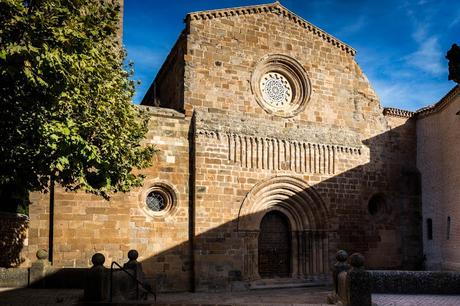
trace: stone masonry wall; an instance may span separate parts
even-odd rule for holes
[[[179,37],[161,68],[154,81],[143,100],[142,104],[146,105],[157,106],[174,109],[182,113],[184,109],[184,55],[186,44],[185,34],[182,33]]]
[[[416,119],[397,116],[386,116],[389,130],[382,136],[384,139],[385,155],[383,159],[385,162],[386,174],[389,186],[391,191],[388,199],[397,213],[396,218],[400,225],[400,238],[402,261],[402,267],[410,270],[423,268],[422,231],[422,224],[421,214],[422,207],[420,173],[416,165]],[[385,229],[381,229],[383,233],[382,238],[391,243],[388,239],[388,234],[394,235],[394,233],[388,233]]]
[[[460,91],[457,85],[456,94],[448,105],[436,112],[420,117],[417,121],[417,165],[421,173],[423,205],[423,220],[424,230],[423,234],[424,244],[424,251],[427,258],[426,266],[430,269],[437,269],[460,270],[460,251],[458,247],[460,240],[460,213],[458,206],[460,195],[460,189],[458,185],[460,178],[460,148],[459,144],[460,134],[460,116],[456,115],[460,109]],[[427,239],[427,218],[432,219],[433,236],[431,240]],[[451,220],[450,236],[447,240],[448,224],[447,220],[449,216]]]
[[[194,107],[202,107],[210,109],[218,109],[232,113],[245,114],[278,122],[282,125],[301,125],[307,122],[344,127],[357,131],[366,138],[384,131],[383,121],[378,99],[352,56],[290,20],[285,16],[268,12],[263,13],[189,21],[188,28],[185,76],[185,103],[188,110]],[[282,54],[287,55],[299,61],[308,73],[312,87],[311,99],[305,111],[295,117],[287,120],[268,116],[260,107],[256,101],[250,87],[251,76],[258,61],[267,54]]]
[[[258,279],[258,241],[261,218],[269,211],[277,210],[286,216],[290,225],[291,253],[291,276],[315,281],[325,279],[337,248],[364,253],[371,268],[415,267],[420,251],[419,240],[409,241],[418,229],[406,221],[408,217],[416,219],[418,190],[413,189],[415,177],[415,130],[412,120],[385,117],[376,95],[348,49],[340,48],[328,38],[302,26],[295,19],[281,9],[253,10],[246,14],[229,14],[211,18],[212,14],[188,15],[185,30],[159,74],[156,87],[151,87],[142,104],[162,106],[148,108],[152,115],[146,142],[156,144],[159,149],[152,168],[143,171],[147,176],[144,187],[126,194],[115,194],[109,202],[87,194],[56,191],[54,264],[58,266],[88,266],[91,255],[96,252],[105,253],[108,262],[115,260],[123,262],[129,249],[138,249],[148,278],[156,278],[161,290],[229,290]],[[297,61],[306,72],[311,83],[311,97],[304,111],[287,119],[268,114],[257,102],[251,88],[251,77],[260,59],[271,54],[281,54]],[[29,251],[32,256],[38,248],[48,248],[48,197],[34,193],[31,214]],[[177,198],[173,210],[163,215],[150,213],[145,206],[145,197],[154,184],[166,184]],[[368,205],[377,195],[375,210]]]
[[[194,19],[189,20],[185,74],[185,106],[187,115],[195,113],[197,133],[195,137],[196,167],[195,229],[197,237],[195,253],[197,289],[212,290],[230,286],[232,278],[237,275],[246,280],[254,280],[250,267],[257,258],[251,257],[248,244],[237,231],[242,204],[255,186],[280,175],[301,179],[317,192],[327,207],[328,216],[327,223],[330,253],[338,246],[352,252],[357,251],[365,253],[371,267],[380,268],[401,267],[404,263],[413,268],[417,259],[413,255],[420,249],[420,245],[403,248],[402,244],[413,231],[400,217],[406,191],[400,194],[404,166],[414,160],[414,129],[403,127],[403,123],[395,124],[394,131],[384,116],[377,97],[352,56],[292,22],[287,16],[267,12],[227,17]],[[267,114],[255,100],[250,84],[251,77],[258,60],[268,54],[285,54],[299,61],[307,72],[312,86],[311,98],[304,111],[292,118],[282,118]],[[376,193],[384,193],[387,203],[374,218],[368,211],[368,200]],[[400,146],[407,139],[409,144]],[[309,144],[312,151],[305,151]]]
[[[159,151],[154,158],[152,167],[142,171],[146,176],[144,186],[127,193],[113,194],[110,201],[83,192],[71,193],[57,189],[55,195],[54,256],[54,267],[89,267],[91,256],[98,251],[106,256],[107,267],[113,260],[122,263],[127,262],[127,252],[131,249],[138,250],[148,278],[157,280],[161,290],[188,290],[190,271],[188,236],[189,145],[188,141],[189,121],[181,114],[174,111],[149,107],[148,111],[152,114],[145,142],[154,144]],[[29,256],[33,261],[37,250],[41,248],[48,249],[48,241],[49,199],[47,195],[34,193],[30,207]],[[145,203],[145,198],[150,187],[158,183],[164,183],[171,187],[176,197],[173,210],[165,216],[157,216],[149,211]]]

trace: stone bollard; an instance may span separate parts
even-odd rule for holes
[[[44,288],[46,284],[45,285],[46,279],[47,269],[50,265],[50,262],[48,260],[48,253],[45,249],[41,249],[36,252],[37,261],[33,262],[30,268],[30,278],[29,283],[31,287],[38,288]]]
[[[128,299],[141,299],[139,298],[146,299],[148,292],[147,290],[151,291],[151,287],[145,280],[145,276],[143,272],[142,265],[137,259],[139,255],[137,251],[133,249],[128,252],[128,257],[129,261],[123,265],[123,268],[130,270],[136,278],[146,289],[141,286],[135,281],[130,281],[131,285],[129,288],[129,294]]]
[[[368,272],[364,268],[364,256],[359,253],[355,253],[350,256],[349,260],[351,266],[351,270],[346,273],[347,306],[372,306],[371,295],[371,280]]]
[[[123,265],[123,268],[128,269],[137,270],[138,265],[140,265],[140,263],[138,263],[137,259],[139,255],[137,250],[133,249],[128,252],[128,257],[129,261]]]
[[[138,256],[138,251],[133,249],[128,252],[128,262],[123,265],[123,268],[129,271],[137,280],[141,281],[143,281],[139,279],[139,271],[142,272],[142,268],[139,269],[140,262],[139,264],[137,260]],[[130,300],[139,299],[140,296],[138,283],[132,279],[130,278],[126,280],[128,281],[127,288],[127,292],[125,292],[125,297]]]
[[[97,253],[93,255],[91,260],[94,265],[87,271],[84,292],[84,301],[103,301],[107,300],[108,296],[109,270],[103,266],[105,259],[104,255],[100,253]]]
[[[347,252],[343,250],[339,250],[336,254],[336,259],[337,261],[332,268],[332,274],[333,278],[334,290],[331,294],[328,295],[327,299],[327,303],[330,304],[335,304],[339,301],[338,278],[338,277],[341,272],[347,271],[351,268],[347,262],[348,254]]]

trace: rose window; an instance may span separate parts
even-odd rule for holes
[[[277,116],[287,118],[295,116],[304,110],[309,100],[311,91],[311,85],[307,73],[304,68],[299,62],[292,58],[281,54],[273,54],[265,56],[259,60],[254,69],[251,79],[251,89],[257,103],[268,113]]]
[[[275,107],[282,107],[288,104],[292,101],[292,91],[291,86],[289,82],[282,74],[275,72],[269,72],[262,77],[260,82],[260,86],[262,94],[263,99],[268,103]]]

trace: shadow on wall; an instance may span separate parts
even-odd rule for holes
[[[27,237],[28,222],[29,220],[28,216],[21,214],[0,212],[0,268],[6,268],[17,267],[26,260],[22,255],[22,251],[24,247]]]
[[[290,264],[289,274],[294,277],[316,280],[329,271],[336,249],[345,249],[350,253],[361,252],[367,259],[367,267],[373,269],[398,269],[419,270],[423,268],[420,177],[415,165],[416,142],[413,136],[415,127],[414,122],[409,121],[403,125],[364,141],[369,150],[370,162],[333,176],[313,186],[309,186],[300,175],[277,175],[256,184],[241,200],[240,214],[232,220],[197,235],[192,235],[192,240],[149,258],[141,259],[148,275],[154,276],[161,290],[232,290],[241,281],[250,282],[261,278],[261,263],[267,263],[266,254],[261,254],[261,224],[265,215],[274,210],[284,215],[289,224]],[[376,207],[371,207],[373,195],[380,195]],[[195,200],[207,196],[196,190]],[[189,284],[187,288],[177,288],[179,281]],[[195,234],[197,228],[192,221],[190,227]],[[277,260],[268,259],[268,266]],[[200,217],[192,210],[192,216]],[[282,249],[275,244],[273,248]]]
[[[415,143],[401,146],[406,128],[402,126],[363,142],[370,148],[370,162],[329,178],[311,187],[297,175],[276,176],[253,187],[244,200],[239,215],[232,220],[200,234],[190,234],[190,240],[148,258],[140,257],[148,281],[160,291],[201,291],[238,290],[247,288],[249,283],[264,277],[277,277],[286,272],[292,277],[314,282],[324,280],[329,271],[337,249],[345,249],[350,253],[363,253],[367,260],[366,267],[374,269],[422,269],[423,262],[419,176],[415,166]],[[81,285],[75,278],[81,278],[81,273],[66,274],[66,269],[53,268],[40,283],[30,284],[50,287],[67,288]],[[265,216],[275,210],[288,226],[283,239],[266,239],[274,234],[265,235],[260,229]],[[192,217],[190,227],[192,233],[197,233]],[[275,252],[283,247],[286,252],[280,257]],[[192,204],[191,213],[195,215]]]

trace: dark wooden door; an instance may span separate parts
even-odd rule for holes
[[[266,214],[261,221],[259,238],[258,243],[258,253],[259,259],[258,261],[259,275],[264,278],[279,277],[290,277],[291,239],[289,222],[286,216],[280,212],[276,211],[271,211]]]

